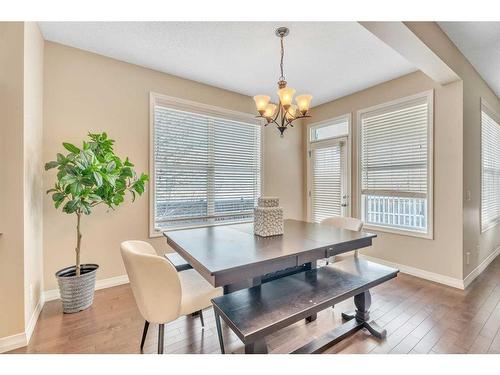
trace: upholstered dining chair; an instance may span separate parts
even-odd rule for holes
[[[334,216],[325,219],[321,221],[321,224],[328,225],[332,226],[339,229],[346,229],[354,231],[361,231],[364,223],[360,219],[349,217],[338,216]],[[356,257],[358,257],[358,250],[354,250],[356,251],[346,253],[339,256],[331,257],[337,259],[341,259],[352,254]],[[327,258],[327,265],[329,261]]]
[[[166,323],[176,320],[180,316],[199,312],[202,325],[204,328],[202,309],[211,305],[211,299],[222,295],[222,289],[213,287],[193,269],[177,272],[174,266],[164,257],[158,256],[152,245],[143,241],[126,241],[121,244],[121,252],[135,300],[145,323],[140,347],[142,351],[150,323],[159,324],[158,347],[158,353],[162,355],[164,346],[164,327]]]

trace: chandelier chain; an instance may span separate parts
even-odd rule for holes
[[[280,37],[281,47],[281,54],[280,69],[281,73],[280,80],[282,80],[284,81],[285,79],[283,71],[283,67],[284,53],[284,49],[283,36]]]

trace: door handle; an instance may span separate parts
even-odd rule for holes
[[[342,207],[346,207],[349,205],[346,203],[342,203],[341,205]]]

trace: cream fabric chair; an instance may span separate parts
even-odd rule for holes
[[[204,327],[202,309],[210,306],[212,298],[222,295],[222,288],[214,288],[193,269],[178,273],[173,265],[165,257],[160,257],[149,243],[142,241],[126,241],[121,244],[121,253],[129,279],[133,294],[141,314],[145,320],[145,324],[141,342],[142,351],[150,322],[151,323],[159,324],[158,353],[163,353],[164,335],[164,325],[176,319],[180,316],[199,312],[202,325]]]
[[[328,225],[332,226],[339,229],[346,229],[354,231],[361,231],[364,223],[359,219],[350,217],[334,216],[333,217],[327,218],[321,221],[321,224]],[[356,258],[358,255],[358,250],[353,251],[345,253],[339,256],[339,255],[332,257],[334,262],[335,259],[341,259],[347,257],[345,256],[354,255]],[[327,265],[329,261],[327,258]]]

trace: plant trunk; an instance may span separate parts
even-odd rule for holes
[[[76,253],[76,276],[80,276],[80,254],[81,238],[82,236],[80,230],[80,225],[81,213],[77,212],[77,243],[75,251]]]

